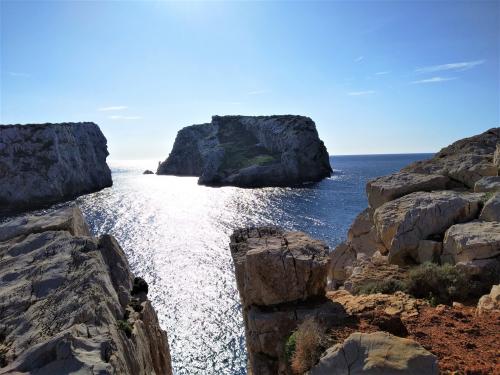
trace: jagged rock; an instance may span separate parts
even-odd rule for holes
[[[211,123],[189,126],[179,131],[172,150],[167,160],[160,164],[157,171],[158,176],[164,174],[186,176],[199,176],[198,183],[205,185],[229,185],[245,187],[288,186],[317,181],[330,176],[332,172],[327,151],[323,143],[319,138],[314,122],[309,117],[285,115],[283,116],[213,116]]]
[[[481,212],[479,219],[485,221],[495,221],[500,222],[500,193],[494,194],[494,196],[487,200]]]
[[[145,175],[149,175],[154,174],[154,172],[150,170],[146,170],[142,173]]]
[[[123,251],[113,237],[106,235],[97,238],[91,237],[80,211],[76,208],[68,208],[41,216],[25,216],[0,224],[0,278],[2,285],[0,289],[0,325],[2,334],[0,344],[0,374],[22,373],[45,374],[73,373],[126,374],[171,374],[170,357],[166,333],[160,329],[156,315],[147,298],[137,302],[141,307],[135,311],[129,304],[133,278]]]
[[[484,177],[477,181],[474,186],[474,191],[477,192],[500,192],[500,176],[487,176],[489,177]]]
[[[481,314],[488,311],[500,310],[500,285],[493,285],[490,293],[481,297],[478,303],[477,308],[477,314]]]
[[[438,192],[416,192],[386,203],[375,210],[374,221],[378,235],[389,253],[389,262],[397,264],[405,264],[418,261],[418,246],[420,241],[427,239],[432,235],[439,235],[444,233],[447,228],[454,224],[471,220],[478,216],[482,194],[462,193],[451,191],[440,191]]]
[[[357,332],[352,334],[342,344],[338,344],[327,350],[317,365],[311,369],[310,375],[355,374],[374,374],[394,375],[398,374],[427,375],[438,374],[439,370],[437,358],[413,340],[397,337],[385,332],[363,333]]]
[[[494,164],[493,155],[500,140],[500,128],[493,128],[483,133],[469,138],[462,139],[443,149],[431,159],[414,163],[401,170],[407,172],[426,174],[439,174],[447,176],[454,180],[461,182],[470,188],[473,188],[476,181],[486,176],[498,176],[498,165]]]
[[[63,123],[61,124],[7,125],[0,125],[0,214],[8,214],[19,211],[33,209],[57,202],[71,199],[77,196],[99,190],[112,185],[111,173],[106,163],[106,159],[108,155],[106,139],[96,124],[92,123]]]
[[[475,221],[467,223],[452,225],[445,234],[442,261],[454,264],[460,262],[465,262],[475,260],[489,259],[500,255],[500,222],[488,222]]]
[[[272,305],[306,299],[318,296],[323,296],[326,283],[329,260],[328,253],[328,246],[321,241],[313,239],[301,232],[285,232],[276,228],[239,229],[232,234],[230,246],[235,265],[236,278],[243,302],[246,306],[251,305]]]
[[[368,182],[366,186],[366,192],[370,206],[373,210],[385,203],[411,193],[421,191],[445,190],[450,183],[450,179],[445,176],[437,174],[426,174],[399,172],[391,175],[380,177]]]

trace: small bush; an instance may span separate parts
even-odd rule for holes
[[[296,344],[296,332],[293,332],[288,339],[285,345],[285,355],[288,362],[290,363],[295,352]]]
[[[468,279],[464,273],[457,270],[454,266],[447,264],[441,266],[431,263],[425,263],[410,270],[407,285],[407,292],[418,298],[425,298],[431,301],[432,304],[444,303],[448,304],[454,301],[466,300],[469,287]]]
[[[404,282],[399,280],[393,279],[387,279],[385,280],[368,282],[368,283],[361,285],[354,290],[355,294],[376,294],[374,293],[392,294],[398,291],[406,291],[407,286]]]
[[[133,287],[131,291],[131,294],[134,295],[138,294],[143,292],[143,293],[147,294],[148,292],[148,286],[147,282],[143,279],[139,277],[135,277],[133,283]]]
[[[291,340],[289,339],[291,349],[294,340],[294,350],[291,356],[291,369],[296,374],[302,374],[310,369],[312,366],[316,364],[325,348],[326,342],[326,335],[323,328],[321,326],[314,318],[308,318],[302,322],[292,336],[296,336]]]
[[[124,320],[118,320],[118,328],[124,332],[128,338],[130,338],[132,334],[132,326],[128,321]]]

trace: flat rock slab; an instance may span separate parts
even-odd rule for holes
[[[437,375],[439,371],[437,358],[413,340],[400,338],[384,332],[364,333],[357,332],[352,334],[341,344],[336,345],[328,349],[317,365],[310,370],[311,375],[355,374],[390,375],[400,375],[404,374],[413,375]]]
[[[418,247],[421,240],[425,240],[432,235],[441,235],[453,224],[472,220],[478,216],[483,194],[465,193],[450,191],[440,191],[438,192],[416,192],[386,203],[379,207],[374,214],[374,222],[379,238],[389,252],[389,262],[397,264],[407,264],[409,259],[418,262]]]
[[[466,262],[476,260],[489,259],[500,255],[500,222],[490,222],[475,221],[466,223],[453,225],[447,231],[444,240],[443,252],[442,259],[453,264],[460,262]]]
[[[252,305],[266,306],[295,301],[300,301],[317,296],[324,296],[329,262],[328,247],[323,241],[315,240],[301,232],[286,232],[275,228],[237,229],[231,237],[230,246],[235,265],[236,277],[242,300],[245,306]]]

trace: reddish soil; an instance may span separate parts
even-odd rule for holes
[[[329,336],[333,342],[341,342],[353,332],[372,332],[382,330],[386,331],[415,340],[438,357],[441,374],[466,375],[500,375],[500,313],[489,313],[479,316],[475,316],[475,308],[463,306],[458,307],[438,306],[437,308],[429,307],[422,309],[418,316],[402,322],[397,319],[390,319],[386,316],[365,316],[352,319],[348,324],[332,329]],[[408,333],[404,332],[404,326]]]

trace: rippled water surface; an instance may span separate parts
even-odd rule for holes
[[[407,155],[346,156],[331,158],[334,176],[308,188],[293,189],[285,188],[241,189],[232,187],[210,188],[196,185],[197,178],[148,175],[141,175],[144,169],[154,167],[154,163],[146,161],[110,162],[113,174],[114,187],[77,199],[78,203],[84,212],[95,234],[111,233],[116,237],[126,253],[134,273],[146,279],[150,286],[149,296],[158,313],[161,325],[168,331],[175,374],[245,374],[246,361],[243,323],[228,244],[229,236],[234,228],[250,225],[277,225],[290,229],[301,230],[326,241],[332,248],[343,239],[352,220],[367,204],[363,188],[368,179],[393,172],[413,161],[428,158],[429,154]]]

